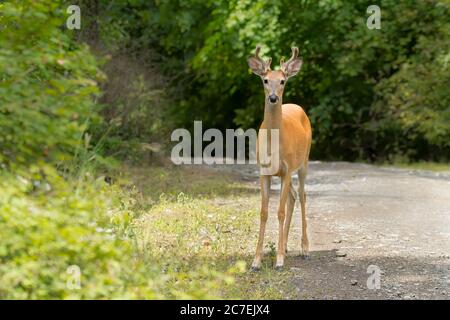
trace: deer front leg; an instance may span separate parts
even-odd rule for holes
[[[302,235],[301,242],[302,256],[306,258],[309,258],[309,244],[307,231],[306,208],[306,195],[304,187],[305,186],[305,182],[307,171],[306,169],[301,169],[298,174],[299,182],[299,194],[301,206],[302,222]]]
[[[278,249],[276,263],[275,268],[281,268],[284,266],[285,250],[286,247],[285,244],[286,239],[285,238],[284,228],[285,218],[286,205],[287,199],[289,195],[291,182],[291,178],[290,174],[288,174],[282,178],[282,182],[280,200],[278,212],[279,230],[279,234]]]
[[[252,270],[259,270],[261,266],[262,255],[263,251],[263,247],[265,231],[268,214],[269,197],[270,193],[271,176],[260,176],[261,190],[261,204],[260,223],[260,227],[258,240],[255,257],[252,266]]]
[[[287,201],[287,209],[284,227],[284,231],[285,237],[284,235],[285,247],[285,251],[287,254],[287,245],[290,228],[291,221],[293,213],[295,207],[296,195],[297,195],[291,182],[289,195]]]

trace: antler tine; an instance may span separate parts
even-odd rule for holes
[[[261,51],[261,46],[259,45],[257,45],[255,51],[255,57],[260,60],[263,61],[259,55],[260,49]]]
[[[288,65],[294,60],[298,57],[299,51],[298,47],[291,47],[292,53],[291,57],[290,58],[286,63],[284,60],[284,58],[280,59],[280,66],[282,70],[285,70]]]
[[[284,63],[284,59],[282,59],[283,61],[282,61],[281,65],[286,65],[290,63],[292,61],[298,57],[299,51],[298,47],[292,47],[291,50],[292,50],[292,54],[290,59],[285,63]]]
[[[260,50],[261,50],[261,46],[259,44],[256,46],[255,53],[255,57],[262,62],[266,69],[269,70],[270,70],[270,67],[272,59],[270,58],[266,61],[259,56]]]
[[[292,60],[298,57],[299,51],[298,47],[293,47],[291,48],[292,52],[292,56],[290,60]]]

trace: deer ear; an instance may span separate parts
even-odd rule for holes
[[[248,59],[248,64],[253,73],[257,74],[255,75],[264,76],[266,73],[266,67],[262,60],[255,57],[251,57],[249,58]]]
[[[300,70],[303,62],[301,58],[295,58],[287,63],[283,69],[285,70],[283,70],[287,79],[288,78],[295,76]]]

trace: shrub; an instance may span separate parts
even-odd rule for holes
[[[60,1],[34,1],[28,0],[1,3],[0,29],[0,162],[13,166],[32,163],[37,160],[45,160],[49,162],[57,162],[69,159],[74,153],[81,141],[81,137],[90,122],[100,120],[96,115],[96,107],[93,97],[98,94],[97,81],[104,78],[98,68],[96,60],[86,46],[76,44],[72,39],[72,31],[65,28],[66,6]]]
[[[49,166],[33,166],[30,171],[14,174],[3,174],[0,184],[0,232],[2,236],[0,247],[0,299],[92,298],[136,297],[143,294],[153,298],[150,276],[145,285],[135,289],[137,278],[135,272],[139,270],[139,265],[133,257],[133,247],[131,242],[126,239],[126,225],[133,215],[130,206],[130,199],[116,187],[109,186],[100,179],[81,182],[77,185],[62,178]],[[79,266],[81,273],[81,289],[72,291],[66,284],[72,281],[68,270],[71,265]]]
[[[382,13],[380,30],[371,30],[366,27],[368,1],[364,0],[353,1],[329,0],[312,1],[268,0],[198,1],[174,1],[135,1],[132,6],[138,18],[132,29],[134,34],[140,35],[141,43],[154,49],[161,54],[166,73],[173,79],[171,93],[178,101],[171,106],[172,116],[180,126],[192,126],[193,120],[204,120],[204,127],[226,128],[231,126],[258,127],[263,114],[262,90],[259,83],[248,71],[246,59],[253,51],[257,42],[263,45],[263,55],[274,58],[273,67],[277,66],[279,57],[290,55],[290,45],[297,45],[304,59],[303,71],[287,84],[284,101],[302,104],[312,121],[314,145],[312,149],[313,158],[351,160],[359,159],[378,160],[389,159],[397,154],[404,154],[414,159],[449,159],[450,153],[447,136],[449,131],[448,110],[449,103],[448,96],[449,6],[447,1],[384,0],[379,3]]]
[[[127,185],[107,185],[102,177],[94,179],[89,175],[79,180],[71,181],[61,178],[53,168],[42,165],[33,167],[28,171],[20,171],[15,174],[3,173],[0,178],[0,233],[2,237],[0,244],[0,299],[135,299],[188,298],[193,299],[216,298],[223,286],[232,284],[235,274],[241,272],[237,266],[232,266],[227,270],[222,270],[202,264],[178,270],[181,261],[173,258],[164,259],[162,254],[153,255],[159,248],[158,240],[148,244],[145,252],[138,250],[135,237],[136,229],[135,218],[141,214],[136,201],[140,196]],[[74,266],[81,271],[80,288],[73,287],[77,282],[70,270]]]

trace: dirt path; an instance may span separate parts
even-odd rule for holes
[[[286,265],[294,274],[293,281],[299,299],[435,299],[450,299],[450,174],[441,174],[423,171],[411,171],[400,169],[381,168],[364,164],[311,162],[306,187],[308,196],[307,209],[311,259],[306,261],[299,257],[301,224],[298,204],[294,212],[293,227],[288,244],[289,252]],[[277,178],[272,185],[269,220],[266,241],[277,242],[277,207],[280,185]],[[217,167],[216,170],[230,171],[251,184],[258,184],[258,172],[256,167],[234,165]],[[367,283],[369,277],[374,278],[376,274],[367,273],[370,265],[373,270],[380,270],[380,289],[369,289]]]

